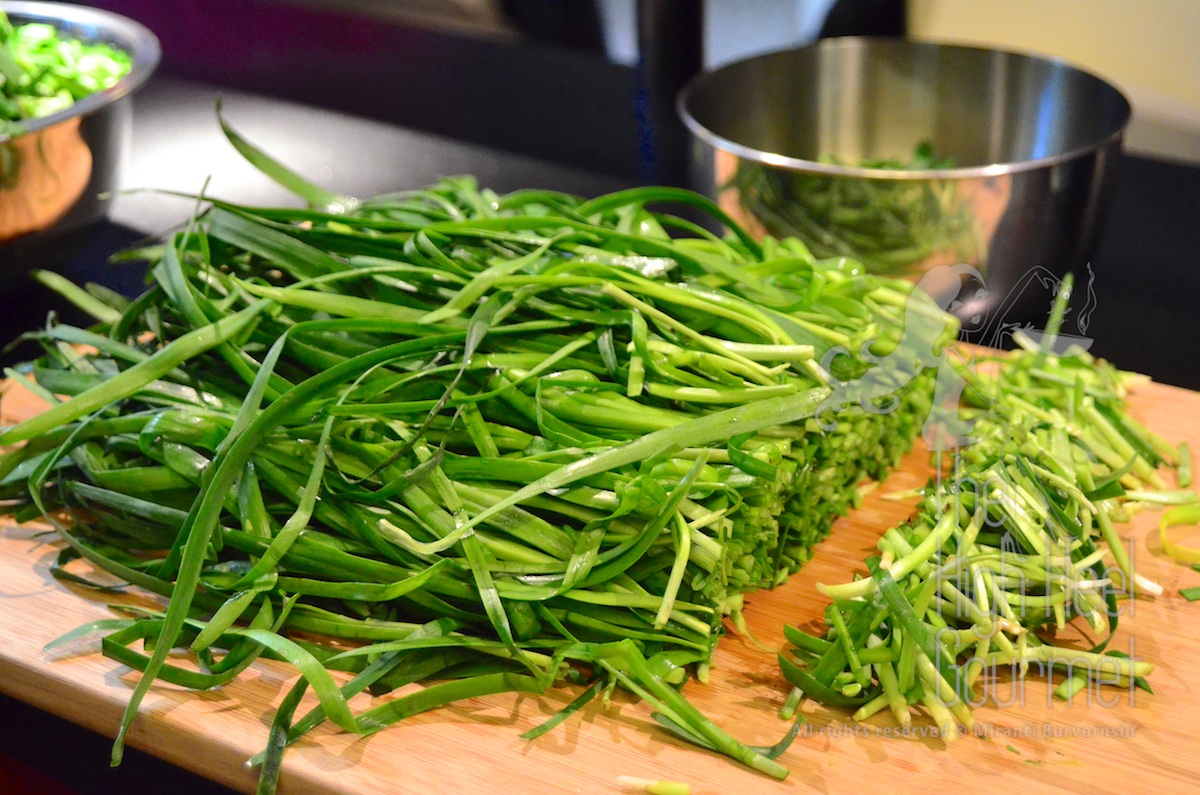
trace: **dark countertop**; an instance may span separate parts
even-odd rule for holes
[[[1094,339],[1093,352],[1165,382],[1199,389],[1200,302],[1200,168],[1127,156],[1119,173],[1112,214],[1093,264],[1096,307],[1087,334]],[[542,186],[589,196],[629,186],[634,180],[468,144],[384,123],[237,91],[224,90],[225,116],[246,136],[311,178],[341,192],[362,195],[422,186],[444,175],[474,173],[482,184],[500,191]],[[213,106],[217,88],[159,76],[137,97],[132,158],[123,184],[196,193],[210,175],[209,194],[249,203],[295,201],[243,162],[218,131]],[[143,754],[129,752],[122,768],[111,772],[106,765],[109,740],[0,696],[0,790],[7,792],[135,792],[185,787],[194,792],[201,780]],[[77,280],[96,280],[126,291],[137,288],[139,272],[105,264],[105,258],[122,247],[162,232],[188,218],[191,202],[150,192],[118,197],[109,220],[91,229],[53,256],[21,265],[53,268]],[[49,308],[70,312],[20,272],[8,271],[0,281],[4,311],[0,315],[0,336],[6,339],[43,322]],[[6,355],[5,364],[19,358],[20,351]]]

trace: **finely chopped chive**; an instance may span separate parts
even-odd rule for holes
[[[22,122],[61,111],[90,94],[110,88],[129,72],[132,62],[129,54],[104,43],[87,43],[62,36],[53,26],[44,23],[12,24],[5,13],[0,10],[0,138],[16,135],[23,131]]]
[[[1185,588],[1180,590],[1180,595],[1189,601],[1195,601],[1200,600],[1200,586],[1195,587]]]
[[[346,732],[370,733],[440,705],[496,693],[581,689],[559,715],[525,734],[534,738],[618,685],[648,702],[656,720],[678,737],[780,779],[788,772],[776,759],[796,735],[796,725],[770,749],[744,746],[694,708],[678,690],[692,672],[703,681],[727,613],[738,626],[743,592],[777,585],[803,564],[866,477],[882,477],[911,444],[932,401],[933,374],[913,365],[956,334],[956,323],[906,283],[865,275],[852,261],[814,261],[796,240],[751,240],[743,229],[721,239],[645,203],[669,201],[727,220],[707,199],[674,189],[638,189],[587,201],[546,190],[495,195],[466,178],[360,202],[314,187],[222,125],[239,152],[311,203],[310,209],[252,208],[216,201],[165,243],[122,256],[151,260],[147,290],[132,301],[47,280],[98,320],[88,330],[52,323],[25,336],[43,344],[43,356],[12,375],[51,403],[49,410],[0,434],[0,444],[24,443],[0,456],[0,499],[18,520],[49,519],[67,546],[55,569],[64,578],[77,557],[167,601],[163,609],[85,628],[103,634],[103,653],[142,672],[114,743],[114,763],[144,695],[156,680],[205,689],[233,680],[261,654],[289,662],[301,675],[272,721],[260,765],[260,792],[274,791],[286,748],[327,720]],[[363,691],[382,698],[363,712],[352,711],[349,700]],[[297,718],[295,707],[311,689],[319,706]],[[173,649],[194,654],[199,670],[176,665]],[[863,651],[860,676],[889,655]],[[845,388],[866,374],[878,396]],[[414,682],[425,689],[388,696]]]
[[[1129,376],[1079,350],[1053,356],[1053,337],[1070,292],[1069,278],[1059,293],[1041,346],[1019,335],[1019,350],[995,357],[988,376],[967,374],[965,396],[981,410],[968,430],[973,442],[959,449],[949,462],[939,460],[915,518],[885,533],[879,542],[880,556],[867,560],[869,577],[819,589],[835,600],[827,612],[827,638],[817,638],[789,626],[784,633],[793,649],[778,655],[782,673],[805,696],[832,706],[854,706],[857,721],[889,706],[902,726],[911,721],[911,705],[922,704],[947,741],[957,736],[955,723],[971,728],[972,687],[987,667],[1006,666],[1022,677],[1032,662],[1040,671],[1066,670],[1068,677],[1054,692],[1066,700],[1092,683],[1148,686],[1145,679],[1154,666],[1105,648],[1118,624],[1117,594],[1161,593],[1161,588],[1136,574],[1113,525],[1141,503],[1184,500],[1166,488],[1153,463],[1173,463],[1155,451],[1167,448],[1122,411],[1122,398]],[[1106,636],[1090,650],[1059,647],[1039,629],[1059,630],[1076,617]],[[1179,560],[1195,560],[1195,550],[1178,546],[1167,536],[1167,528],[1200,520],[1200,506],[1185,504],[1165,512],[1161,524],[1163,549]],[[888,647],[894,653],[871,667],[874,675],[864,681],[866,656]],[[860,689],[851,700],[843,686],[852,679]],[[1198,588],[1183,591],[1185,598],[1200,598]],[[857,611],[851,619],[841,615],[848,606]],[[786,705],[795,711],[795,690]]]

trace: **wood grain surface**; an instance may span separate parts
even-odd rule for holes
[[[693,793],[883,792],[981,791],[1002,786],[1006,791],[1179,792],[1195,789],[1200,773],[1192,730],[1200,704],[1200,607],[1179,597],[1179,588],[1200,584],[1200,573],[1169,561],[1156,543],[1159,514],[1146,511],[1118,530],[1129,539],[1136,568],[1165,587],[1165,595],[1123,604],[1119,633],[1110,647],[1159,664],[1150,678],[1155,694],[1111,688],[1081,692],[1070,704],[1050,699],[1051,686],[1040,680],[1014,681],[1003,674],[983,681],[988,701],[975,710],[981,736],[964,736],[947,745],[924,717],[903,735],[887,711],[860,725],[844,713],[807,704],[805,729],[780,760],[792,770],[786,782],[775,781],[676,740],[654,725],[645,706],[618,695],[606,710],[597,701],[547,735],[528,743],[517,736],[559,710],[577,691],[568,688],[539,697],[507,695],[479,699],[415,717],[367,739],[321,728],[287,752],[280,793],[616,793],[618,775],[689,782]],[[105,596],[59,582],[48,571],[60,547],[44,528],[4,526],[0,528],[0,691],[112,737],[137,675],[99,654],[97,637],[84,638],[47,653],[44,644],[87,621],[110,616]],[[264,743],[273,707],[295,676],[288,666],[260,660],[235,684],[199,694],[163,684],[153,687],[129,736],[130,744],[240,790],[253,791],[256,777],[244,764]],[[926,455],[917,450],[856,512],[840,521],[809,564],[784,587],[747,597],[746,617],[757,641],[773,649],[783,644],[783,622],[814,628],[826,602],[814,584],[847,581],[871,552],[880,533],[909,514],[912,504],[883,500],[882,493],[923,485],[930,471]],[[688,683],[685,695],[731,733],[752,745],[774,744],[788,727],[777,715],[789,688],[778,672],[774,655],[731,633],[718,646],[710,686]],[[1187,440],[1200,451],[1200,394],[1149,383],[1132,395],[1133,414],[1171,441]],[[4,423],[38,410],[22,390],[11,389],[3,396]],[[373,701],[364,695],[352,703],[359,709]]]

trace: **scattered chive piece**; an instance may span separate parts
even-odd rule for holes
[[[791,720],[795,715],[796,710],[804,696],[804,691],[797,687],[793,687],[786,699],[784,704],[781,708],[780,715],[781,719],[786,720]]]
[[[1191,486],[1193,481],[1193,465],[1192,456],[1189,443],[1185,440],[1180,443],[1178,448],[1179,462],[1177,472],[1178,484],[1180,488],[1187,488]]]
[[[1193,528],[1200,523],[1200,503],[1192,503],[1175,506],[1164,512],[1159,523],[1159,541],[1165,553],[1178,562],[1191,564],[1200,563],[1200,548],[1187,546],[1178,543],[1171,538],[1168,532],[1169,528],[1189,526]]]
[[[1054,691],[1054,696],[1062,700],[1069,702],[1074,695],[1087,687],[1089,679],[1087,675],[1080,676],[1077,675],[1066,678]]]
[[[618,776],[618,785],[624,789],[630,791],[650,793],[648,795],[690,795],[691,790],[689,784],[681,782],[665,780],[652,780],[629,776]]]
[[[1144,676],[1136,676],[1133,683],[1139,688],[1151,694],[1155,693]],[[1124,659],[1129,659],[1129,655],[1117,650],[1109,650],[1104,654],[1109,657],[1114,657]]]
[[[1006,745],[1007,750],[1015,754],[1020,755],[1020,751],[1012,745]]]
[[[1180,595],[1190,602],[1200,600],[1200,586],[1185,588],[1180,590]]]

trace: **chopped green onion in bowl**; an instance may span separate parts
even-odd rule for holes
[[[133,64],[129,53],[105,43],[90,43],[63,37],[52,25],[45,23],[14,24],[0,10],[0,135],[11,136],[21,133],[23,121],[48,115],[64,110],[88,95],[110,88],[129,72]]]
[[[760,223],[767,233],[778,237],[797,236],[817,258],[848,257],[861,261],[871,273],[904,276],[919,272],[930,258],[970,261],[978,251],[977,231],[957,186],[949,180],[850,180],[825,174],[782,171],[751,160],[742,161],[724,188],[736,190],[742,210]],[[822,164],[890,171],[924,171],[956,168],[955,158],[937,155],[931,143],[922,140],[907,161],[897,158],[872,158],[850,164],[830,154],[818,159]]]

